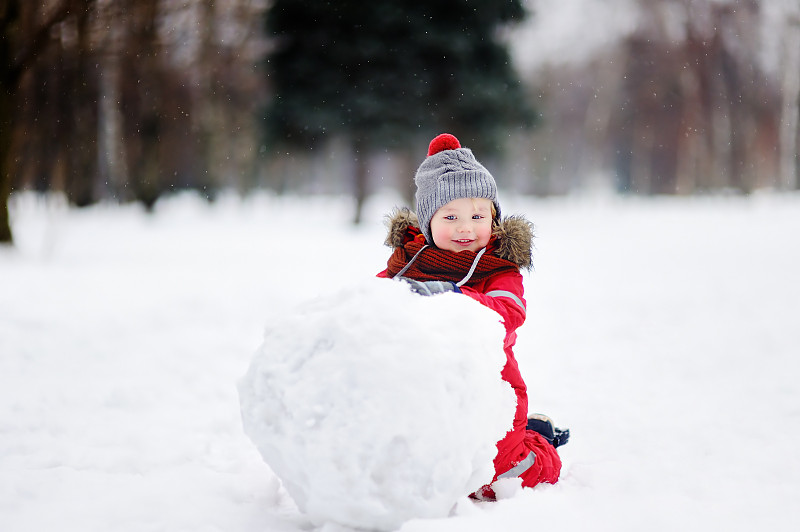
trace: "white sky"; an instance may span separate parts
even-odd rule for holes
[[[615,43],[622,37],[635,29],[639,15],[639,0],[525,0],[531,15],[523,24],[511,30],[509,37],[512,53],[518,69],[524,76],[546,65],[579,64],[588,60],[601,49]],[[800,23],[800,3],[796,0],[763,0],[760,4],[761,13],[760,50],[760,61],[767,71],[775,71],[780,63],[781,43],[785,40],[787,31]],[[695,0],[697,7],[714,3],[725,3],[733,0]],[[664,2],[661,8],[668,9],[671,4]],[[679,18],[685,16],[675,12]]]
[[[512,32],[510,41],[512,53],[520,72],[527,73],[547,64],[579,63],[587,60],[600,48],[613,44],[621,36],[632,30],[635,23],[635,0],[527,0],[528,8],[532,14],[527,21]]]

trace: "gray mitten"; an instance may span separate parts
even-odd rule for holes
[[[412,291],[423,296],[429,296],[449,292],[461,293],[461,290],[457,287],[455,283],[448,281],[418,281],[403,277],[399,280],[401,280],[409,284]]]

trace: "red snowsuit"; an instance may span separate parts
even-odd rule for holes
[[[526,430],[528,411],[527,389],[512,350],[517,338],[516,329],[524,323],[526,315],[522,275],[517,272],[499,274],[469,287],[461,287],[462,292],[502,315],[506,333],[503,346],[508,360],[500,375],[513,387],[517,397],[517,405],[512,429],[497,443],[498,453],[494,460],[495,474],[493,481],[502,476],[519,476],[523,481],[523,486],[532,487],[541,482],[554,483],[558,480],[561,468],[561,461],[554,447],[538,433]],[[511,295],[490,296],[486,294],[507,292]],[[532,459],[533,464],[526,468]],[[528,456],[532,451],[533,457]]]
[[[520,372],[513,351],[517,336],[516,329],[525,322],[526,314],[522,276],[518,270],[499,273],[460,288],[463,293],[497,312],[502,318],[506,331],[504,345],[507,361],[501,373],[502,378],[511,385],[517,395],[517,405],[512,429],[497,444],[498,452],[494,460],[495,474],[492,483],[499,478],[513,477],[517,476],[523,479],[522,486],[532,487],[542,482],[555,483],[559,478],[561,467],[561,461],[554,447],[538,433],[526,430],[528,407],[527,389]],[[385,270],[377,275],[386,279],[389,273]],[[492,490],[484,490],[484,495],[493,496]]]

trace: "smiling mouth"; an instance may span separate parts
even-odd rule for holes
[[[475,241],[474,240],[466,239],[458,239],[453,241],[456,243],[462,245],[468,245]]]

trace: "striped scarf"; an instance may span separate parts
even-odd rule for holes
[[[410,266],[401,275],[419,281],[437,280],[450,281],[461,284],[467,278],[463,284],[469,286],[497,274],[505,272],[518,271],[517,265],[510,261],[498,257],[491,253],[494,241],[491,241],[475,266],[474,272],[470,275],[470,271],[480,253],[465,250],[457,253],[426,245],[418,239],[407,241],[402,247],[396,247],[387,264],[387,273],[390,278],[395,276],[411,261]]]

